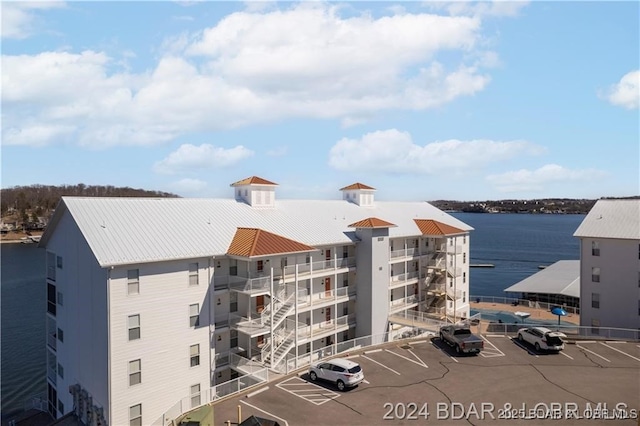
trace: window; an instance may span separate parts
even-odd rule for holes
[[[258,260],[257,263],[257,270],[258,272],[262,272],[264,268],[264,265],[262,260]]]
[[[230,330],[230,348],[234,348],[238,347],[238,331],[236,330]]]
[[[129,385],[131,386],[136,385],[141,383],[141,360],[137,359],[129,362]]]
[[[237,265],[237,259],[231,259],[230,262],[229,271],[229,275],[232,276],[237,276],[238,272]]]
[[[463,253],[463,264],[466,264],[466,253],[467,252]]]
[[[467,235],[463,236],[463,244],[466,244],[466,236]]]
[[[57,368],[58,376],[62,379],[64,379],[64,370],[63,366],[59,363],[57,364]]]
[[[190,263],[189,266],[189,285],[191,286],[195,286],[199,284],[198,267],[198,263]]]
[[[284,268],[288,266],[288,258],[286,256],[281,259],[281,268]]]
[[[57,291],[57,305],[62,306],[63,306],[63,296],[62,292]]]
[[[466,301],[466,291],[463,291],[463,295],[462,302],[465,303]]]
[[[64,406],[62,402],[58,399],[58,411],[60,415],[64,415]]]
[[[54,317],[56,314],[56,286],[48,283],[47,286],[47,312],[53,315]]]
[[[142,426],[141,404],[136,404],[138,405],[131,406],[129,409],[129,425],[132,426]]]
[[[592,250],[592,256],[600,256],[600,251],[599,242],[597,241],[592,241],[592,247],[591,252]]]
[[[56,257],[55,253],[47,252],[47,278],[52,281],[56,281]]]
[[[200,357],[199,344],[195,344],[190,346],[190,366],[193,367],[200,365]]]
[[[343,247],[343,257],[342,255],[343,259],[349,258],[348,257],[348,247],[344,246],[346,247]]]
[[[199,304],[191,304],[189,307],[189,326],[192,327],[197,327],[199,324]]]
[[[61,256],[57,256],[56,259],[56,264],[57,268],[62,269],[63,267],[63,260]]]
[[[638,286],[640,289],[640,270],[638,273]]]
[[[378,237],[377,241],[379,242],[383,242],[384,241],[384,237]]]
[[[229,293],[229,311],[232,312],[237,312],[238,308],[237,296],[237,292],[234,291]]]
[[[307,254],[305,259],[305,263],[308,264],[310,264],[310,256],[311,255]]]
[[[134,269],[132,270],[128,270],[127,273],[128,282],[127,283],[127,295],[139,294],[139,269]]]
[[[140,315],[132,315],[128,317],[128,338],[130,341],[140,339],[141,335],[140,324]]]
[[[200,384],[195,384],[197,385],[192,385],[190,389],[191,401],[191,407],[193,408],[198,406],[201,404],[200,391]]]
[[[596,267],[593,267],[592,270],[592,282],[600,282],[600,268]]]
[[[466,283],[466,272],[463,272],[463,283]]]
[[[57,337],[60,342],[64,342],[64,333],[62,329],[58,328],[57,331]]]
[[[598,309],[600,308],[600,304],[599,293],[592,293],[592,304],[591,302],[592,308]]]
[[[640,317],[640,300],[638,300],[638,314]]]

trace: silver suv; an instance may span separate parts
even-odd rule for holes
[[[348,387],[354,387],[364,380],[364,374],[359,364],[347,359],[331,359],[333,360],[322,361],[311,364],[309,371],[309,377],[313,382],[319,379],[331,382],[336,384],[337,388],[341,391]]]

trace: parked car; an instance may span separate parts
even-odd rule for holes
[[[468,326],[460,325],[451,325],[447,326],[440,327],[440,339],[455,349],[456,353],[478,353],[483,349],[484,345],[483,339],[473,334],[472,333]]]
[[[350,360],[338,358],[314,363],[310,367],[309,372],[309,376],[312,381],[323,380],[336,384],[338,390],[342,391],[346,388],[356,386],[364,380],[364,373],[360,365]]]
[[[554,351],[559,351],[565,348],[563,338],[567,338],[565,334],[560,332],[556,332],[544,327],[532,327],[530,328],[522,328],[518,330],[518,340],[521,342],[526,342],[534,346],[537,351],[543,350]]]

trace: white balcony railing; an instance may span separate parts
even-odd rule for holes
[[[345,315],[332,320],[324,321],[310,325],[303,325],[298,327],[298,337],[301,339],[307,338],[329,332],[334,332],[339,330],[348,328],[349,322],[355,318],[349,315]]]
[[[298,264],[298,275],[307,275],[313,273],[320,273],[325,271],[346,268],[355,266],[356,262],[356,257],[348,257],[346,258],[341,258],[326,260],[311,262],[313,263]],[[295,275],[296,265],[291,265],[284,267],[284,276],[289,277]]]
[[[403,309],[408,306],[413,305],[419,302],[419,298],[415,295],[411,295],[404,298],[402,298],[390,301],[390,307],[392,311],[394,311],[398,309]]]
[[[230,289],[241,292],[246,293],[270,292],[271,280],[270,276],[262,276],[264,277],[252,278],[246,278],[241,281],[235,282],[229,284]]]
[[[323,304],[330,301],[336,301],[340,299],[349,299],[349,287],[343,287],[341,288],[328,290],[310,294],[307,289],[302,289],[298,291],[298,295],[297,297],[299,306],[305,307]]]
[[[405,273],[397,275],[394,275],[390,277],[390,281],[391,285],[394,285],[404,283],[411,280],[416,279],[420,276],[418,271],[413,271],[411,272]]]
[[[401,258],[406,257],[410,257],[419,256],[420,254],[420,249],[416,248],[406,248],[408,249],[395,250],[390,252],[390,258],[393,259]]]

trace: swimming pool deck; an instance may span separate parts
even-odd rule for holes
[[[510,304],[495,303],[487,302],[472,302],[470,305],[471,309],[495,311],[502,311],[514,313],[519,311],[522,312],[527,312],[531,314],[529,318],[534,320],[557,321],[558,317],[545,309],[539,308],[531,308],[525,305],[519,305],[515,306]],[[569,313],[567,316],[561,317],[561,321],[578,325],[580,324],[580,318],[579,314],[573,314]]]

